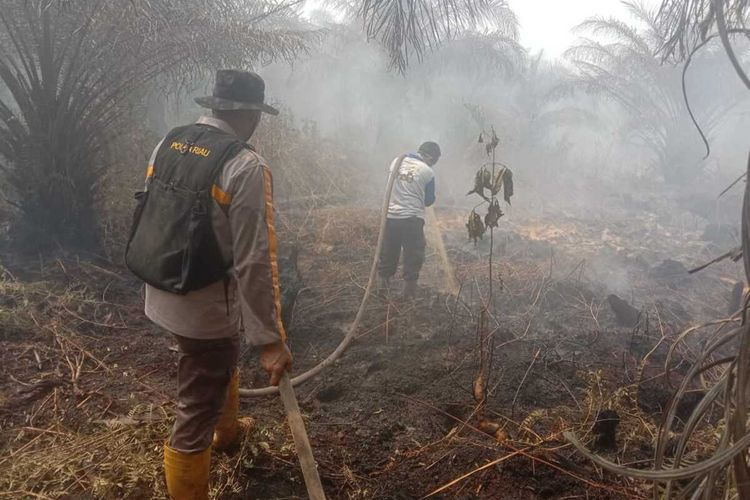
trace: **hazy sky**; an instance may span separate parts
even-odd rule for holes
[[[599,16],[606,17],[617,17],[625,20],[629,20],[629,15],[621,0],[506,0],[518,17],[520,25],[520,40],[522,45],[534,51],[543,50],[548,57],[555,57],[561,55],[578,37],[570,31],[577,25],[589,17]],[[323,0],[306,0],[303,10],[308,13],[319,7]],[[650,8],[657,9],[662,0],[636,0]]]
[[[533,50],[543,49],[547,55],[552,57],[560,55],[574,42],[577,36],[570,32],[572,28],[587,18],[595,16],[628,18],[628,14],[626,9],[619,0],[576,0],[572,1],[556,0],[508,0],[508,3],[518,17],[521,26],[520,35],[522,45]],[[660,0],[642,0],[645,6],[656,8],[660,5]]]

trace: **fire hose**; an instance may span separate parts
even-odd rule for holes
[[[292,386],[298,385],[314,377],[335,362],[351,344],[365,311],[372,289],[382,248],[388,211],[392,189],[405,156],[401,155],[396,161],[396,165],[391,171],[389,177],[381,210],[379,233],[371,266],[367,285],[361,302],[353,322],[350,326],[348,331],[336,349],[326,358],[313,368],[291,379]],[[253,389],[240,388],[239,393],[241,397],[249,398],[277,394],[280,388],[273,386],[263,388]]]

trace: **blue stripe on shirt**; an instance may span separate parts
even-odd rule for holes
[[[425,206],[428,207],[433,205],[436,199],[435,192],[435,182],[434,178],[428,182],[425,186]]]

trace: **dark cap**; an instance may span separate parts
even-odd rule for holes
[[[274,115],[278,115],[278,110],[264,103],[265,82],[257,73],[235,70],[218,70],[212,96],[201,97],[195,98],[195,102],[200,106],[214,110],[257,110]]]
[[[434,142],[429,141],[425,142],[419,147],[418,152],[425,154],[429,156],[436,161],[440,158],[441,154],[440,148],[438,144]]]

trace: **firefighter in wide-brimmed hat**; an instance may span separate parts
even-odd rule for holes
[[[264,160],[247,143],[259,124],[262,112],[277,115],[278,111],[264,102],[265,83],[256,73],[220,69],[212,96],[196,98],[198,104],[213,111],[211,116],[204,116],[193,124],[173,129],[156,147],[148,165],[146,191],[137,195],[138,201],[126,255],[127,266],[146,283],[145,313],[153,322],[172,333],[179,349],[176,421],[164,451],[166,484],[172,499],[207,499],[211,449],[226,450],[236,445],[249,428],[252,420],[238,418],[239,398],[238,356],[241,330],[249,343],[261,348],[260,363],[276,386],[282,373],[291,367],[291,354],[287,347],[281,311],[271,172]]]

